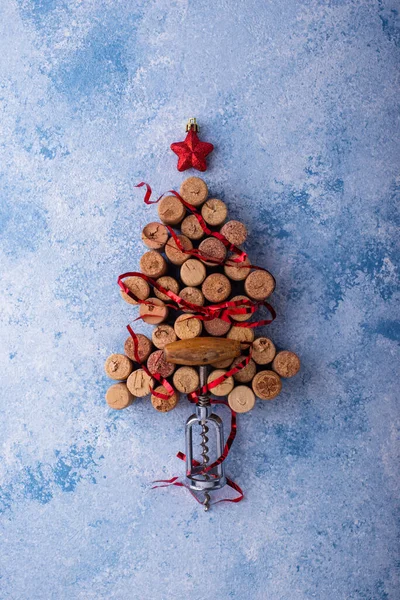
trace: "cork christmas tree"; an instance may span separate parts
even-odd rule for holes
[[[161,486],[176,485],[187,487],[206,510],[210,507],[211,492],[228,484],[238,495],[234,498],[223,498],[228,501],[241,501],[243,494],[239,486],[225,476],[225,462],[236,433],[236,413],[249,413],[258,400],[262,402],[274,400],[282,390],[283,379],[297,375],[301,363],[295,353],[286,349],[277,349],[272,339],[258,330],[272,323],[276,315],[269,301],[276,284],[273,275],[263,268],[252,264],[251,258],[243,248],[247,238],[246,224],[229,218],[228,204],[210,194],[205,180],[195,175],[184,180],[178,192],[171,192],[153,201],[151,187],[143,183],[137,186],[146,188],[144,202],[157,205],[158,219],[154,214],[142,230],[143,254],[139,261],[139,270],[124,273],[118,279],[122,299],[132,305],[132,311],[148,325],[148,335],[136,334],[128,325],[129,335],[121,353],[114,353],[106,360],[105,371],[114,382],[106,393],[106,400],[110,408],[134,410],[136,400],[150,398],[149,408],[166,414],[186,400],[196,405],[196,412],[188,420],[186,426],[186,453],[177,455],[186,461],[186,477],[183,483],[177,478],[159,482]],[[222,420],[211,411],[214,404],[225,404],[231,411],[231,431],[225,441]],[[193,433],[197,427],[199,435],[197,445]],[[196,131],[191,124],[188,134]],[[211,433],[216,440],[210,444]]]

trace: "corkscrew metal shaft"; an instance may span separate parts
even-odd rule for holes
[[[204,493],[203,505],[205,511],[208,511],[210,506],[210,491],[219,489],[226,484],[225,470],[223,463],[219,464],[210,471],[206,473],[203,471],[210,461],[209,438],[210,424],[215,429],[216,439],[216,458],[222,454],[224,441],[223,428],[223,424],[220,418],[211,412],[212,409],[208,393],[199,396],[195,414],[191,415],[187,421],[185,430],[186,436],[186,477],[188,485],[193,491]],[[193,438],[192,431],[194,426],[200,424],[201,428],[201,456],[202,460],[198,466],[194,466],[193,461],[194,457]],[[203,365],[199,367],[200,385],[202,387],[207,383],[207,366]]]

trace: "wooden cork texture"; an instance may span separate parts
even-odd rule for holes
[[[177,369],[173,376],[173,384],[176,389],[181,393],[188,394],[196,390],[199,386],[199,376],[197,370],[191,367],[185,366]]]
[[[142,231],[142,240],[145,245],[149,248],[154,250],[158,250],[162,249],[165,245],[168,239],[169,233],[166,227],[162,223],[156,222],[151,222],[144,227]]]
[[[232,256],[230,260],[224,267],[225,275],[234,281],[242,281],[246,279],[250,272],[250,262],[248,258],[240,263],[236,264],[233,263],[232,258],[235,256]]]
[[[231,292],[231,285],[228,278],[224,275],[219,273],[213,273],[207,277],[204,281],[202,285],[202,291],[206,299],[210,302],[214,303],[218,303],[223,301],[227,299]]]
[[[197,207],[203,204],[207,198],[208,194],[208,189],[206,183],[201,178],[197,177],[190,177],[181,183],[180,190],[180,194],[183,199],[189,204],[193,206]]]
[[[249,343],[253,342],[254,338],[254,329],[247,327],[240,327],[232,326],[227,334],[227,338],[237,340],[243,343]]]
[[[234,386],[234,380],[232,376],[229,377],[219,384],[211,389],[210,392],[212,395],[219,396],[228,396],[232,390]],[[208,384],[212,382],[219,377],[225,374],[227,371],[223,369],[217,369],[211,373],[208,377],[207,382]]]
[[[230,220],[221,228],[220,233],[230,242],[236,246],[242,245],[245,241],[247,237],[247,230],[244,224],[236,220]]]
[[[146,361],[152,350],[152,343],[145,335],[141,334],[136,334],[138,345],[138,354],[139,362],[142,363]],[[134,353],[134,344],[133,340],[130,335],[126,340],[124,344],[124,352],[132,361],[136,361]]]
[[[222,263],[225,259],[227,254],[226,249],[224,245],[221,241],[216,238],[212,237],[208,237],[201,242],[198,248],[203,256],[201,259],[206,265],[215,267]],[[218,261],[217,263],[214,261]]]
[[[166,361],[165,355],[163,350],[158,350],[151,353],[147,361],[147,367],[152,375],[157,374],[165,378],[169,377],[173,373],[175,369],[175,365]]]
[[[160,398],[152,394],[151,399],[152,406],[159,412],[165,413],[170,411],[174,409],[178,402],[179,398],[179,394],[175,391],[171,396],[166,399]],[[154,391],[165,395],[169,394],[168,390],[162,385],[157,387]]]
[[[193,287],[188,286],[182,289],[179,294],[182,299],[192,304],[199,306],[203,306],[205,301],[204,296],[200,289]],[[187,313],[188,312],[193,312],[193,310],[183,308],[182,310]]]
[[[239,322],[243,322],[248,320],[252,317],[252,313],[248,312],[250,313],[239,314],[235,315],[231,313],[231,318],[236,321]],[[249,300],[248,296],[242,295],[233,296],[230,300],[235,302],[241,300]],[[239,303],[236,308],[249,308],[249,306],[247,306],[244,303],[242,307]]]
[[[158,213],[161,220],[164,223],[171,226],[179,224],[185,216],[186,210],[184,206],[179,199],[174,196],[166,196],[162,198],[158,204]]]
[[[200,224],[195,215],[189,215],[182,221],[181,228],[181,232],[185,235],[190,239],[195,241],[199,240],[204,236],[204,232]]]
[[[152,388],[154,384],[154,379],[149,375],[142,369],[137,369],[130,374],[127,381],[127,386],[129,390],[134,396],[139,397],[144,397],[150,394]]]
[[[190,254],[186,254],[186,253],[180,250],[174,238],[170,237],[165,247],[165,253],[168,259],[172,264],[180,266],[187,260],[190,258]],[[177,235],[177,237],[185,251],[192,250],[193,246],[192,242],[187,236],[183,235]]]
[[[161,277],[157,279],[157,283],[159,284],[167,290],[177,294],[179,293],[179,284],[175,278],[166,275]],[[154,287],[154,292],[155,296],[164,302],[170,302],[171,300],[167,295],[161,292]]]
[[[265,365],[271,363],[274,358],[276,353],[276,349],[273,343],[269,338],[265,337],[260,337],[255,339],[252,346],[252,357],[255,362],[259,365]]]
[[[141,304],[139,311],[140,316],[144,322],[153,325],[157,325],[165,321],[168,315],[168,309],[165,305],[163,301],[158,298],[148,298],[146,304]]]
[[[202,207],[201,214],[205,222],[209,225],[214,226],[221,226],[227,217],[228,210],[226,204],[222,200],[213,198],[207,200]]]
[[[123,282],[126,287],[137,297],[141,300],[144,300],[148,298],[150,294],[150,286],[145,280],[140,277],[136,276],[132,276],[124,279]],[[121,295],[124,300],[129,304],[136,305],[138,302],[121,290]]]
[[[195,287],[201,285],[206,277],[206,269],[203,263],[196,259],[189,259],[181,266],[180,273],[180,277],[183,283],[187,286]]]
[[[164,349],[164,346],[177,340],[176,334],[173,328],[169,325],[165,324],[161,324],[154,329],[152,333],[152,340],[154,345],[158,349]]]
[[[270,296],[273,292],[275,288],[275,280],[273,276],[267,271],[258,270],[250,273],[246,279],[244,285],[247,295],[251,298],[255,300],[263,300]]]
[[[297,374],[300,369],[300,360],[298,356],[294,353],[289,351],[280,351],[275,357],[272,364],[272,367],[281,377],[288,378],[292,377]]]
[[[111,379],[118,380],[126,380],[132,371],[133,367],[131,361],[126,355],[116,353],[111,355],[106,359],[104,368],[106,373]]]
[[[274,371],[270,370],[263,370],[256,374],[252,381],[252,388],[257,397],[263,400],[271,400],[276,397],[280,393],[282,386],[281,380],[279,376]]]
[[[219,318],[216,318],[211,320],[203,322],[204,327],[208,334],[213,336],[220,337],[224,336],[228,332],[230,328],[230,323],[227,322]]]
[[[174,326],[174,330],[176,334],[179,339],[184,340],[191,339],[197,337],[201,334],[202,328],[202,321],[195,317],[186,314],[178,317],[175,321]]]
[[[135,398],[129,390],[125,383],[116,383],[111,386],[107,391],[105,396],[108,406],[113,409],[117,410],[121,410],[131,405]]]
[[[251,381],[254,377],[256,373],[256,365],[254,361],[250,359],[249,363],[235,374],[233,376],[235,381],[242,383],[247,383]],[[245,356],[239,356],[231,363],[231,369],[235,367],[244,360],[245,360]]]
[[[228,359],[219,361],[211,363],[214,368],[219,369],[225,369],[231,365],[232,361],[232,359],[230,358]]]
[[[167,269],[167,264],[165,259],[157,250],[152,250],[147,252],[141,257],[140,262],[140,268],[141,272],[151,278],[156,279],[160,277],[166,273]]]
[[[232,410],[238,413],[245,413],[250,411],[254,408],[256,399],[254,393],[251,388],[245,385],[236,386],[228,396],[228,403]]]
[[[241,344],[235,340],[229,340],[226,338],[220,338],[198,337],[188,340],[180,340],[168,345],[164,348],[164,352],[168,361],[176,364],[192,366],[211,364],[220,361],[230,359],[231,361],[241,353]]]

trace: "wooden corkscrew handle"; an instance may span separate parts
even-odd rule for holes
[[[194,366],[207,365],[213,363],[238,357],[241,353],[242,349],[242,344],[237,340],[225,338],[211,337],[198,337],[185,340],[180,340],[167,344],[164,349],[164,353],[166,361],[171,363],[190,366]],[[243,344],[243,348],[248,347]]]

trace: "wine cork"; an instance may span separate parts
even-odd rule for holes
[[[203,218],[206,223],[212,226],[218,226],[222,224],[225,220],[228,212],[226,204],[222,200],[213,198],[207,200],[202,207],[201,212]]]
[[[172,291],[173,293],[178,294],[179,292],[179,283],[173,278],[169,276],[164,276],[157,279],[157,283],[159,284],[168,291]],[[154,286],[154,292],[155,296],[164,302],[170,302],[171,300],[167,295],[161,292]]]
[[[121,382],[111,385],[105,394],[106,401],[110,408],[117,410],[123,409],[131,405],[135,398],[131,393],[128,388],[126,384]]]
[[[206,299],[210,302],[214,303],[218,303],[223,301],[227,299],[231,292],[231,285],[228,279],[225,275],[218,273],[213,273],[206,278],[202,285],[202,291]]]
[[[188,215],[182,222],[181,226],[181,230],[182,234],[186,235],[189,239],[194,240],[199,240],[204,236],[204,232],[198,220],[195,215]]]
[[[162,222],[168,225],[176,225],[181,222],[184,217],[186,213],[186,209],[179,199],[174,196],[164,196],[158,204],[158,213],[160,218]]]
[[[221,228],[220,232],[228,241],[236,246],[242,245],[245,241],[247,237],[247,230],[244,224],[236,220],[229,221]]]
[[[116,354],[112,354],[106,359],[104,368],[106,373],[111,379],[118,380],[126,380],[133,368],[131,360],[126,356],[122,354],[114,353]]]
[[[263,370],[256,374],[252,381],[252,388],[257,397],[263,400],[271,400],[277,396],[281,392],[282,385],[280,377],[274,371],[268,370]]]
[[[271,363],[275,356],[276,352],[275,347],[273,343],[269,338],[265,337],[260,337],[255,339],[252,346],[252,357],[255,362],[259,365],[265,365]]]
[[[231,314],[230,317],[234,320],[238,322],[242,322],[246,321],[250,319],[252,315],[253,314],[249,312],[249,313],[240,314],[234,315],[236,314]],[[248,296],[242,295],[238,295],[230,299],[230,301],[234,301],[233,302],[241,300],[249,300]],[[248,305],[244,304],[242,305],[238,304],[235,308],[252,308]]]
[[[252,389],[245,385],[241,385],[234,388],[228,397],[228,403],[231,409],[237,413],[244,413],[248,412],[254,408],[255,404],[255,395],[252,390]]]
[[[152,333],[152,339],[154,346],[159,349],[163,349],[166,345],[173,342],[177,340],[177,337],[174,330],[170,325],[163,324],[157,326]]]
[[[234,339],[244,343],[247,342],[251,343],[254,339],[254,329],[247,327],[240,327],[232,326],[227,335],[227,339]]]
[[[166,361],[165,356],[163,350],[158,350],[151,353],[147,361],[147,367],[152,375],[158,374],[162,377],[165,378],[169,377],[173,373],[175,369],[175,365]]]
[[[167,269],[167,265],[166,261],[162,255],[158,251],[152,250],[147,252],[141,257],[140,262],[140,269],[142,273],[151,278],[156,279],[160,277],[166,273]]]
[[[148,303],[140,305],[139,313],[143,321],[149,324],[157,325],[165,321],[168,315],[168,309],[165,305],[163,301],[158,298],[151,298],[146,299]]]
[[[159,250],[164,247],[168,239],[169,234],[167,228],[162,223],[156,222],[151,222],[144,227],[142,231],[142,240],[145,245],[149,248],[155,250]]]
[[[138,354],[139,362],[142,363],[146,361],[152,350],[152,344],[150,340],[146,336],[142,334],[136,334],[138,346],[137,352]],[[130,335],[126,340],[124,346],[124,352],[131,360],[136,361],[135,354],[135,349],[133,340]]]
[[[160,398],[152,394],[151,399],[152,406],[159,412],[164,412],[162,413],[168,412],[175,408],[178,402],[179,398],[179,393],[175,392],[166,399]],[[162,385],[157,387],[154,391],[165,395],[169,394],[168,390]]]
[[[210,364],[215,368],[218,369],[225,369],[230,366],[232,362],[232,358],[229,358],[229,359],[218,361]]]
[[[219,318],[215,318],[208,321],[204,321],[204,327],[208,334],[213,336],[220,337],[224,336],[230,328],[230,323],[227,322]]]
[[[189,339],[197,337],[201,334],[202,328],[202,321],[195,317],[188,315],[180,315],[175,321],[174,330],[179,339]]]
[[[174,238],[170,237],[165,247],[165,253],[170,262],[175,265],[182,265],[185,261],[189,259],[191,255],[184,252],[180,250]],[[190,239],[184,235],[176,235],[185,251],[192,250],[193,245]]]
[[[148,298],[150,294],[150,288],[149,284],[145,280],[140,277],[136,276],[131,276],[123,280],[124,285],[137,297],[142,300],[144,300]],[[129,304],[136,305],[137,301],[132,298],[127,294],[121,290],[121,295],[124,300]]]
[[[175,388],[181,393],[188,394],[196,390],[199,386],[199,376],[196,370],[192,367],[185,366],[177,369],[173,376],[173,383]]]
[[[251,381],[254,377],[256,373],[256,364],[251,358],[249,362],[245,367],[242,368],[235,374],[233,376],[236,381],[240,383],[247,383]],[[231,365],[232,369],[245,360],[245,356],[240,356],[235,358]]]
[[[190,177],[181,183],[180,190],[180,194],[185,201],[193,206],[197,207],[204,203],[207,198],[208,194],[208,189],[206,183],[201,178],[197,177]]]
[[[217,396],[227,396],[232,390],[234,386],[234,381],[232,376],[230,376],[219,384],[211,389],[210,390],[210,394]],[[207,382],[208,384],[212,382],[219,377],[225,374],[227,371],[223,369],[217,369],[211,373],[208,377]]]
[[[221,241],[214,237],[208,237],[201,242],[198,249],[202,254],[201,260],[205,264],[209,266],[218,266],[218,264],[222,264],[225,259],[227,254],[226,249],[224,245]]]
[[[137,369],[130,374],[126,383],[129,391],[136,397],[144,397],[150,394],[152,388],[154,384],[154,379],[147,373],[142,369]]]
[[[194,259],[188,259],[182,266],[180,270],[180,277],[183,283],[187,286],[196,286],[201,285],[206,277],[206,271],[205,267],[201,261]]]
[[[181,290],[179,294],[182,299],[192,304],[199,306],[204,306],[205,299],[200,289],[193,287],[186,287]],[[182,310],[187,313],[188,312],[193,312],[193,310],[183,308]]]
[[[272,294],[275,288],[275,280],[273,276],[267,271],[258,270],[250,273],[246,279],[244,285],[245,290],[249,297],[256,300],[263,300],[268,297]]]
[[[233,263],[232,258],[234,258],[234,254],[228,261],[228,264],[224,264],[224,269],[225,275],[234,281],[241,281],[246,279],[250,272],[250,262],[248,258],[243,261],[239,263]]]
[[[280,351],[275,357],[272,364],[272,367],[281,377],[288,378],[292,377],[297,374],[300,369],[300,360],[298,356],[294,353],[289,351]]]

